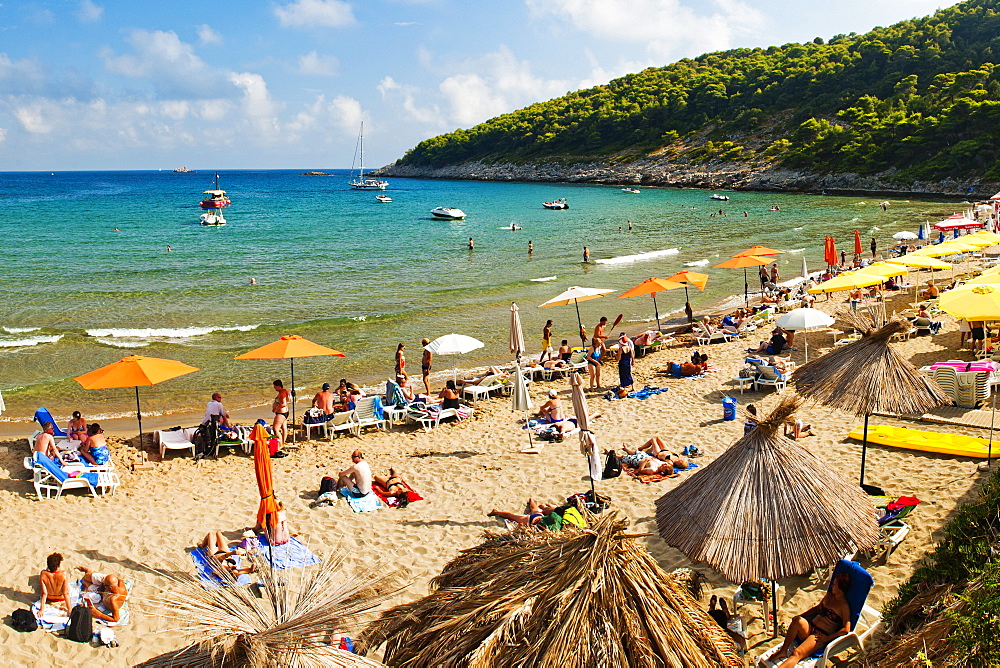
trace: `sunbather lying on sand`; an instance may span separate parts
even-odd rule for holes
[[[386,492],[388,496],[398,496],[408,493],[407,487],[403,483],[402,479],[396,472],[395,468],[390,468],[388,477],[379,476],[377,475],[373,476],[373,481],[381,486]]]
[[[529,526],[539,524],[543,516],[551,514],[558,507],[551,504],[539,504],[533,499],[529,497],[528,504],[528,514],[524,515],[500,511],[494,508],[486,515],[490,517],[497,517],[514,522],[520,525]]]
[[[623,443],[622,447],[626,454],[620,458],[624,466],[635,469],[638,474],[649,474],[672,475],[675,468],[683,470],[688,467],[687,460],[679,455],[670,451],[659,437],[653,437],[637,449],[633,450]]]
[[[254,572],[256,568],[255,564],[239,569],[237,560],[232,557],[245,553],[240,547],[229,551],[229,545],[221,532],[209,532],[198,547],[203,549],[206,555],[215,560],[235,577],[240,575]]]

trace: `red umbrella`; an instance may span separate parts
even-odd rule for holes
[[[854,252],[855,256],[859,256],[863,254],[861,240],[859,231],[855,229],[854,234]]]
[[[250,437],[254,442],[254,468],[261,501],[257,514],[256,526],[257,530],[270,530],[276,523],[278,510],[273,488],[273,480],[271,460],[268,444],[269,436],[263,424],[260,420],[254,427]]]
[[[828,266],[837,265],[838,261],[835,243],[835,239],[832,237],[826,237],[825,244],[825,261]]]

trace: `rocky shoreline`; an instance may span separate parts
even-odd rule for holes
[[[778,192],[803,192],[837,194],[859,194],[914,197],[933,196],[964,198],[970,196],[976,199],[986,199],[1000,189],[1000,182],[963,178],[901,183],[893,170],[869,177],[850,173],[822,174],[798,171],[778,167],[723,161],[698,164],[685,164],[660,160],[647,159],[625,163],[588,162],[574,163],[552,162],[527,164],[472,162],[436,168],[391,164],[373,172],[372,176],[442,179],[501,181],[591,183]]]

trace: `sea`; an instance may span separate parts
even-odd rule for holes
[[[420,340],[455,332],[478,338],[485,346],[468,354],[436,358],[433,378],[438,385],[454,372],[512,360],[508,345],[511,302],[518,304],[529,353],[538,354],[544,320],[554,320],[554,338],[578,341],[574,306],[537,307],[573,285],[616,291],[578,306],[588,332],[602,316],[623,318],[621,327],[634,332],[656,321],[651,297],[615,298],[644,279],[690,270],[710,274],[705,290],[688,291],[694,310],[742,304],[743,271],[710,267],[758,243],[787,253],[775,257],[783,280],[800,275],[804,257],[810,271],[823,269],[823,239],[829,235],[853,255],[853,231],[859,230],[866,253],[872,236],[885,248],[894,234],[965,209],[961,201],[641,187],[635,194],[610,185],[390,179],[391,204],[376,201],[375,192],[350,190],[348,170],[327,170],[329,176],[309,176],[298,170],[219,170],[220,187],[231,197],[224,228],[199,225],[201,192],[213,188],[215,172],[177,173],[162,171],[0,173],[0,228],[3,232],[2,299],[0,303],[0,388],[7,407],[0,421],[25,421],[42,404],[60,418],[79,408],[91,421],[135,414],[133,390],[83,390],[73,378],[130,354],[176,359],[199,368],[198,372],[141,389],[144,416],[201,410],[213,391],[223,392],[229,410],[268,404],[273,378],[289,378],[288,360],[234,360],[237,355],[291,333],[343,352],[345,356],[296,359],[295,380],[301,407],[323,381],[349,380],[373,388],[392,375],[397,343],[406,343],[407,369],[419,384]],[[655,304],[664,325],[682,318],[685,290],[658,293]],[[455,221],[435,219],[429,211],[437,206],[460,207],[468,218]],[[546,210],[541,202],[566,197],[569,210]],[[715,193],[729,195],[728,202],[709,199]],[[590,249],[591,262],[583,263],[583,246]],[[751,268],[750,286],[759,285]]]

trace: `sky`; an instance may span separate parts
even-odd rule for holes
[[[359,127],[365,122],[365,169],[390,163],[421,140],[636,71],[727,48],[778,45],[870,29],[932,12],[948,3],[932,0],[655,0],[227,0],[0,0],[0,171],[162,169],[186,166],[196,169],[297,169],[350,168],[355,159]]]

